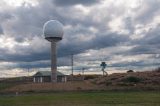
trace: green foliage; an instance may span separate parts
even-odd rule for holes
[[[160,72],[160,67],[159,67],[155,69],[156,72]]]
[[[82,88],[81,87],[77,87],[77,90],[82,90]]]
[[[127,73],[135,72],[133,70],[128,70]]]
[[[84,78],[84,80],[87,80],[97,78],[97,76],[95,75],[86,75]]]
[[[129,76],[131,77],[128,77],[122,80],[125,82],[138,83],[143,79],[133,76]]]
[[[106,83],[106,86],[112,85],[112,82],[110,81],[106,81],[105,85]]]

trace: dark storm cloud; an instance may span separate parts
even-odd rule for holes
[[[19,62],[21,63],[17,62],[12,64],[7,64],[5,67],[5,69],[11,70],[9,69],[14,69],[18,68],[27,69],[27,70],[33,68],[46,68],[50,67],[50,62],[36,61],[38,62]],[[4,69],[4,67],[0,67],[0,69]]]
[[[160,1],[158,0],[144,0],[141,4],[140,8],[137,10],[135,10],[139,12],[138,13],[136,17],[136,21],[138,21],[144,23],[144,24],[152,21],[155,16],[156,15],[160,13],[160,5],[159,7]]]
[[[160,53],[159,49],[155,48],[154,46],[148,45],[139,45],[135,47],[130,51],[129,55],[130,54],[157,54],[159,52]]]
[[[67,44],[64,44],[60,45],[59,50],[59,56],[65,56],[73,54],[77,54],[82,53],[90,49],[98,49],[96,50],[107,47],[115,46],[119,44],[127,42],[129,39],[128,37],[124,35],[120,35],[116,33],[109,33],[102,35],[98,35],[92,39],[87,41],[81,41],[81,39],[78,43],[77,40],[75,43],[74,40],[71,39],[69,43],[68,41]]]
[[[130,52],[130,54],[160,54],[160,48],[159,50],[160,46],[160,42],[159,44],[160,40],[160,35],[159,31],[160,29],[160,25],[155,26],[157,27],[151,29],[147,32],[143,38],[137,40],[133,40],[133,43],[131,44],[136,44],[137,46],[133,48]]]
[[[98,39],[97,37],[96,37],[90,40],[86,41],[73,42],[75,41],[73,40],[70,41],[72,42],[68,42],[64,44],[61,44],[57,47],[59,47],[58,52],[58,57],[63,57],[65,56],[70,57],[71,54],[77,54],[82,53],[90,49],[99,49],[112,46],[116,46],[117,45],[125,42],[129,40],[127,39],[130,39],[123,35],[116,35],[116,33],[107,33],[109,34],[99,35]],[[19,47],[15,49],[17,50],[15,51],[24,51],[20,54],[15,54],[17,53],[12,54],[8,52],[10,51],[4,51],[2,54],[0,57],[0,59],[4,61],[15,62],[30,62],[44,60],[49,60],[50,58],[50,52],[49,48],[45,49],[44,50],[44,51],[39,52],[35,52],[30,48]],[[67,58],[65,62],[68,63],[67,60],[68,62]],[[63,60],[65,60],[64,58]],[[61,64],[60,62],[59,64]],[[62,64],[64,64],[63,62]]]
[[[135,61],[129,62],[125,61],[127,62],[115,63],[114,65],[113,63],[111,67],[138,67],[136,66],[141,67],[146,67],[155,66],[159,66],[160,62],[156,63],[158,62],[147,63],[147,61]]]
[[[0,35],[3,34],[4,34],[3,28],[2,28],[0,24]]]
[[[1,53],[0,58],[0,62],[1,62],[5,61],[6,57],[5,53],[8,51],[4,48],[0,48],[0,55]]]
[[[159,34],[160,28],[160,24],[159,24],[154,28],[150,29],[148,33],[146,33],[146,35],[140,43],[143,44],[155,45],[159,45],[160,39],[160,32]]]
[[[79,4],[86,5],[91,5],[95,3],[100,2],[100,0],[53,0],[53,2],[57,5],[63,6],[67,6]]]
[[[44,52],[42,53],[32,53],[27,55],[21,54],[1,54],[0,59],[1,61],[10,62],[30,62],[44,60],[49,60],[50,59],[50,55],[49,52],[45,52],[47,53]]]
[[[22,41],[26,39],[31,39],[35,36],[40,36],[42,33],[42,28],[45,21],[46,21],[48,20],[44,18],[43,15],[45,16],[45,10],[42,12],[41,8],[35,8],[31,6],[28,7],[23,6],[16,8],[13,12],[14,18],[10,21],[12,21],[12,24],[10,24],[10,30],[11,30],[9,34],[13,37],[14,35],[15,40],[18,42],[24,42]],[[41,11],[42,13],[39,12]]]
[[[57,65],[60,66],[71,66],[71,55],[69,55],[65,57],[59,57],[57,60]]]
[[[11,48],[13,49],[5,48],[6,47],[0,48],[0,60],[2,60],[6,62],[28,62],[37,61],[35,62],[42,60],[48,60],[50,57],[50,51],[49,46],[51,45],[47,45],[45,44],[50,42],[45,41],[45,39],[37,37],[33,38],[29,43],[29,45],[23,45],[24,42],[20,42],[13,47]]]
[[[9,20],[15,16],[12,16],[12,15],[11,11],[6,10],[1,12],[0,13],[0,22],[2,23],[8,20]]]
[[[15,68],[17,68],[17,67],[26,69],[31,68],[46,68],[50,67],[50,62],[37,62],[31,63],[27,62],[29,63],[26,62],[24,63],[23,63],[15,65],[14,69]]]

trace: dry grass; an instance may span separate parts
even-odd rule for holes
[[[151,71],[149,72],[142,72],[124,73],[118,73],[112,74],[108,76],[96,78],[88,80],[82,81],[71,81],[64,83],[36,83],[22,84],[11,87],[4,90],[2,91],[5,92],[32,92],[51,91],[78,91],[101,90],[156,90],[160,91],[160,72],[158,71]]]
[[[24,84],[15,86],[4,90],[6,92],[15,92],[19,91],[17,92],[33,91],[70,91],[85,90],[94,90],[98,89],[98,86],[93,84],[86,81],[72,81],[74,82],[58,83],[36,83]]]
[[[139,89],[146,90],[160,90],[160,72],[154,71],[150,71],[146,72],[141,72],[125,73],[118,73],[112,74],[108,76],[101,78],[99,78],[91,80],[91,82],[97,85],[105,87],[107,89],[133,89],[137,90],[137,89],[141,90]]]

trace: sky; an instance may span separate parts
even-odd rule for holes
[[[130,69],[137,71],[151,70],[160,66],[160,28],[160,0],[1,0],[0,3],[0,73],[0,77],[18,76],[27,75],[28,71],[31,76],[35,71],[44,70],[50,70],[50,43],[44,39],[42,29],[45,22],[49,20],[59,20],[64,26],[64,36],[62,41],[57,44],[58,64],[58,70],[66,74],[71,74],[71,54],[74,54],[74,69],[75,73],[81,73],[82,68],[85,68],[85,73],[101,73],[101,69],[100,65],[102,61],[106,61],[107,67],[105,70],[109,73],[120,72],[125,72]]]

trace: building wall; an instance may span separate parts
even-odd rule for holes
[[[51,82],[51,77],[49,76],[35,76],[37,77],[33,77],[33,82],[38,83],[47,82]],[[57,82],[66,82],[67,81],[67,77],[65,76],[57,76]]]
[[[67,82],[67,77],[65,76],[57,76],[57,82]]]
[[[44,78],[43,82],[51,82],[51,77],[49,76],[47,77],[42,77]]]
[[[33,77],[33,82],[38,83],[47,82],[51,82],[51,77],[49,76],[41,76],[37,77]]]

